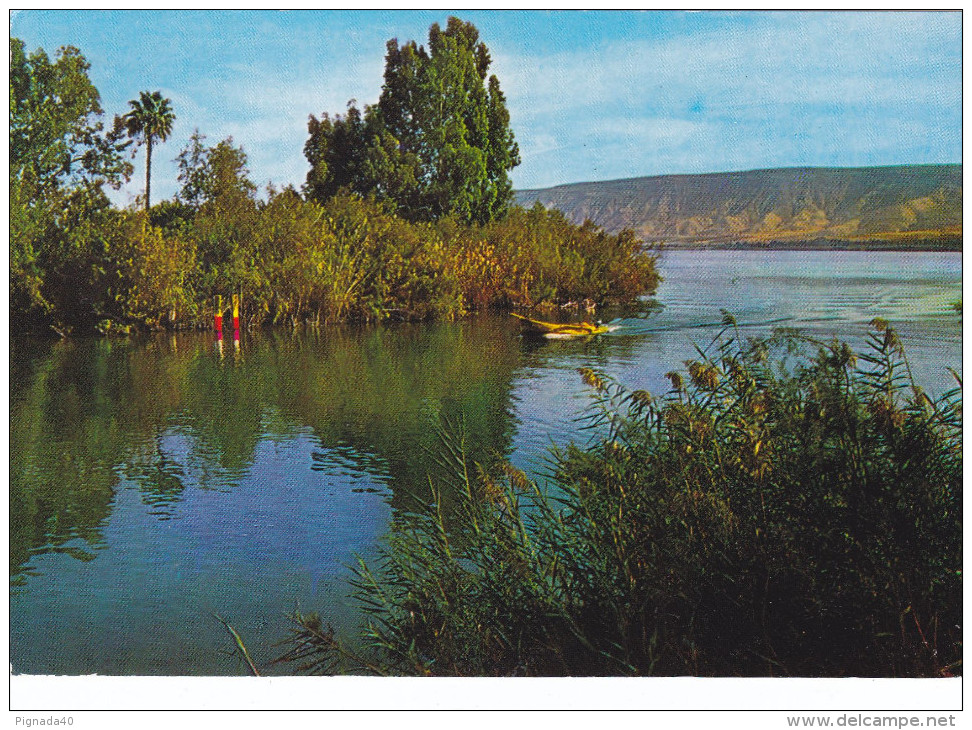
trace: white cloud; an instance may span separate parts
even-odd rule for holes
[[[742,14],[730,25],[680,35],[620,41],[585,37],[582,47],[566,36],[561,50],[536,52],[507,38],[493,42],[486,23],[479,24],[507,99],[523,162],[512,174],[517,187],[532,187],[596,178],[809,163],[827,159],[830,165],[939,160],[960,151],[961,74],[960,16],[924,13]],[[175,137],[158,150],[158,175],[153,181],[156,199],[176,192],[174,158],[196,126],[212,143],[230,134],[247,151],[255,181],[301,185],[307,169],[302,153],[308,114],[343,113],[349,98],[363,104],[376,102],[382,82],[384,38],[397,33],[381,26],[351,32],[340,25],[291,30],[287,36],[267,23],[252,32],[265,34],[240,62],[214,67],[193,85],[166,90],[179,117]],[[285,45],[301,50],[265,59],[267,49]],[[129,191],[141,192],[144,176],[137,171]]]
[[[908,155],[910,143],[920,152],[922,135],[945,134],[936,147],[957,154],[960,144],[961,70],[958,16],[915,13],[783,14],[761,16],[733,30],[712,31],[685,36],[607,43],[585,48],[569,48],[551,55],[493,54],[508,98],[514,130],[543,127],[575,140],[574,165],[565,161],[558,166],[573,179],[591,179],[595,165],[584,168],[584,135],[599,125],[599,138],[625,159],[621,166],[638,167],[641,174],[671,171],[698,171],[739,159],[743,167],[767,164],[805,164],[817,154],[828,155],[836,140],[846,143],[849,155],[870,165],[889,145],[867,129],[902,130],[881,117],[911,116],[910,136],[889,138],[900,144],[899,155]],[[528,133],[520,136],[524,165],[514,173],[517,184],[532,187],[550,176],[549,157],[530,147],[535,136]],[[732,144],[756,153],[748,161],[726,146]],[[863,137],[854,141],[840,130],[863,128]],[[870,144],[870,158],[860,148]],[[949,119],[943,130],[942,115]]]
[[[278,186],[292,184],[299,188],[306,176],[307,166],[302,150],[307,137],[307,121],[310,114],[319,115],[323,112],[343,113],[350,98],[357,98],[359,104],[376,103],[380,91],[384,60],[379,57],[357,62],[327,63],[309,77],[296,70],[238,64],[222,66],[218,77],[203,78],[189,88],[163,89],[177,113],[176,132],[167,144],[156,148],[153,155],[153,201],[173,196],[178,191],[177,168],[173,161],[195,128],[207,137],[207,144],[213,144],[229,136],[246,151],[253,179],[261,187],[271,180]],[[137,171],[128,187],[114,198],[119,201],[141,193],[144,188],[144,169],[141,154],[136,160]]]

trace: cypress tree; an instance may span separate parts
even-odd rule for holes
[[[394,38],[386,44],[384,83],[378,103],[361,111],[351,102],[346,116],[310,118],[305,154],[311,164],[304,193],[323,202],[343,188],[390,202],[405,219],[434,220],[450,214],[465,222],[483,224],[503,216],[512,199],[512,186],[508,174],[520,161],[518,148],[510,124],[510,117],[498,78],[487,73],[492,59],[475,26],[451,16],[444,31],[435,23],[429,30],[428,49],[411,41],[401,45]]]

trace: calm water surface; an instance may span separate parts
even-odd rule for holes
[[[218,613],[238,629],[259,665],[277,656],[292,610],[318,610],[345,632],[358,622],[345,580],[356,557],[371,557],[396,513],[427,494],[443,429],[464,435],[473,459],[488,461],[500,454],[531,473],[543,472],[548,447],[577,437],[577,420],[589,401],[575,368],[590,366],[633,386],[661,393],[668,388],[663,374],[693,356],[693,341],[704,345],[715,333],[724,307],[753,335],[782,325],[858,343],[874,316],[889,319],[898,327],[919,381],[932,393],[950,387],[949,367],[961,369],[961,320],[949,304],[962,296],[960,253],[665,252],[659,264],[665,279],[656,296],[663,307],[646,317],[620,318],[615,331],[593,342],[526,343],[511,318],[483,316],[458,323],[244,333],[238,350],[230,337],[218,350],[211,334],[62,342],[11,340],[10,471],[11,662],[15,671],[36,674],[241,674]]]

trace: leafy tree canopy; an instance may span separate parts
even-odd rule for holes
[[[227,197],[251,197],[256,190],[256,185],[250,180],[246,154],[242,147],[235,147],[231,136],[210,147],[205,146],[206,137],[197,130],[191,136],[189,142],[176,158],[179,170],[178,180],[183,184],[177,197],[194,209],[198,209],[208,202]]]
[[[99,94],[88,77],[89,64],[77,48],[62,47],[53,63],[42,48],[27,56],[21,39],[10,38],[10,181],[30,188],[32,197],[39,200],[66,186],[88,184],[99,186],[106,182],[117,189],[131,172],[131,165],[125,161],[121,151],[128,145],[123,140],[122,120],[116,119],[112,129],[105,133]]]
[[[345,115],[310,117],[305,154],[311,165],[304,191],[310,197],[323,202],[343,188],[392,202],[402,216],[412,220],[433,220],[452,215],[465,222],[485,223],[502,216],[510,204],[513,189],[508,174],[520,161],[504,96],[496,75],[486,76],[492,59],[475,26],[451,16],[444,31],[437,23],[430,27],[428,48],[410,41],[400,46],[396,38],[388,41],[382,94],[377,104],[360,110],[352,99]]]
[[[104,128],[99,94],[88,77],[89,64],[77,48],[62,47],[53,62],[43,49],[27,54],[22,40],[11,37],[9,89],[10,105],[9,210],[10,236],[9,277],[11,310],[18,313],[17,325],[40,326],[51,323],[50,314],[60,300],[67,302],[60,308],[68,312],[90,307],[90,302],[77,307],[77,300],[92,296],[93,269],[81,263],[92,260],[90,252],[103,244],[98,231],[110,213],[109,202],[102,189],[105,184],[117,188],[130,176],[131,166],[123,154],[125,146],[123,123],[118,117],[110,130]]]

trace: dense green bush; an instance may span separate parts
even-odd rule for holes
[[[11,308],[34,322],[54,322],[60,330],[115,329],[114,325],[150,328],[207,325],[212,321],[214,297],[220,294],[228,307],[231,293],[241,294],[243,323],[252,325],[312,322],[451,319],[476,310],[558,304],[586,299],[598,302],[631,301],[656,289],[655,258],[628,233],[609,235],[592,225],[575,226],[556,211],[514,209],[506,220],[483,227],[467,227],[449,219],[432,224],[407,222],[382,204],[350,194],[338,195],[322,204],[302,199],[294,190],[270,191],[266,201],[258,200],[252,187],[231,184],[196,207],[175,201],[163,201],[148,212],[78,204],[65,210],[59,225],[45,232],[43,249],[16,257],[11,266]]]
[[[530,209],[513,208],[507,217],[480,228],[458,229],[457,234],[457,270],[467,301],[476,306],[533,306],[546,303],[578,302],[587,298],[597,303],[628,302],[645,293],[654,293],[660,279],[655,267],[656,259],[631,232],[626,230],[612,236],[590,222],[579,226],[569,222],[560,210],[547,210],[539,202]]]
[[[167,323],[171,324],[195,313],[195,304],[189,282],[196,265],[196,250],[192,240],[187,240],[177,233],[167,233],[161,228],[150,224],[144,212],[131,210],[122,217],[111,250],[115,266],[115,279],[112,288],[120,320],[139,323],[154,327]]]
[[[587,447],[571,446],[556,454],[554,482],[545,493],[510,466],[478,474],[458,455],[460,504],[452,515],[443,514],[440,499],[426,512],[399,519],[379,564],[359,567],[355,587],[369,618],[364,649],[350,651],[316,615],[298,616],[293,641],[285,659],[310,672],[369,671],[387,674],[488,675],[942,676],[961,672],[961,429],[959,389],[932,401],[911,379],[899,340],[885,322],[876,321],[866,349],[858,355],[843,342],[816,342],[789,332],[743,344],[728,314],[724,332],[681,373],[669,373],[673,388],[662,397],[626,389],[589,369],[581,372],[597,399],[591,417],[599,437]]]
[[[254,323],[360,321],[451,319],[474,310],[563,303],[588,298],[596,302],[629,301],[653,292],[659,280],[654,259],[629,232],[611,236],[593,225],[573,226],[557,211],[515,209],[506,220],[483,227],[466,227],[448,218],[435,224],[407,222],[381,203],[351,194],[336,195],[323,204],[302,199],[291,189],[271,191],[265,203],[237,195],[228,209],[206,203],[186,233],[200,250],[197,290],[205,296],[241,292],[247,321]]]

